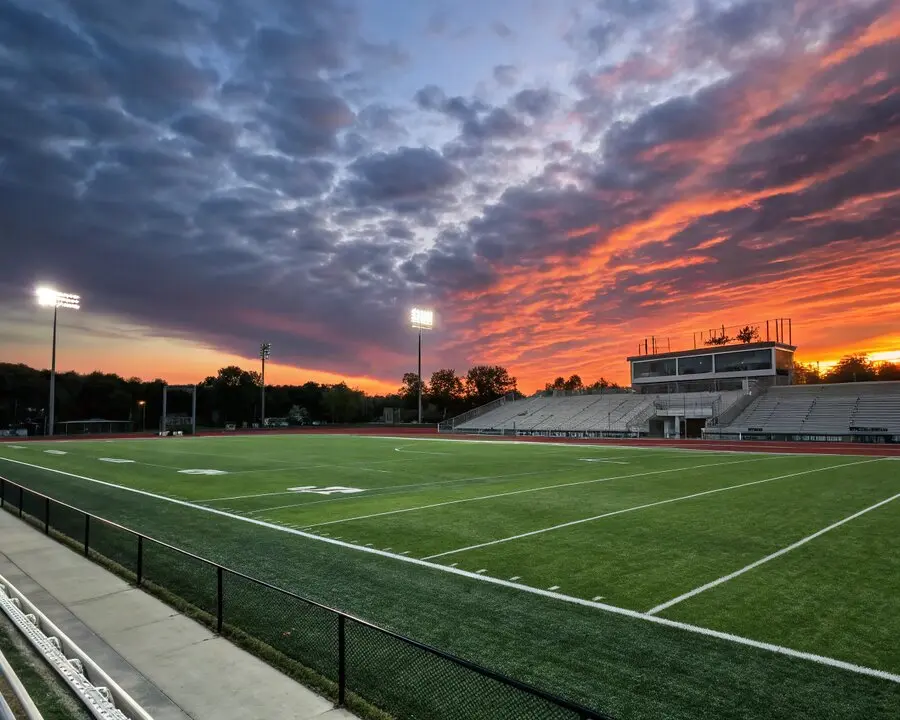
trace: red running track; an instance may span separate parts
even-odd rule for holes
[[[662,447],[714,451],[806,454],[823,454],[900,457],[900,445],[838,442],[734,441],[723,440],[673,439],[642,438],[638,439],[600,439],[545,437],[523,437],[476,435],[439,435],[433,427],[390,428],[374,426],[362,427],[343,427],[301,428],[243,432],[209,431],[198,433],[198,436],[297,434],[340,434],[373,435],[395,437],[438,437],[442,439],[493,442],[548,442],[581,445],[607,445],[643,447]],[[165,439],[152,435],[120,434],[98,434],[78,436],[57,436],[43,440],[68,441],[110,439]],[[0,442],[27,442],[43,438],[11,438],[0,438]]]

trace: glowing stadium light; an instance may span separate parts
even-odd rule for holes
[[[434,323],[434,314],[433,310],[414,307],[410,313],[410,319],[411,325],[414,329],[427,330],[433,329]]]
[[[271,343],[265,342],[260,344],[259,357],[261,361],[261,380],[260,427],[264,428],[266,423],[265,408],[265,401],[266,397],[265,388],[265,368],[266,360],[270,359],[271,351]]]
[[[53,289],[46,287],[38,287],[35,291],[38,304],[43,307],[47,307],[62,308],[76,310],[80,309],[80,296],[74,294],[59,292]]]
[[[418,329],[418,424],[422,424],[422,330],[431,330],[434,326],[434,310],[413,307],[410,312],[410,322],[412,329]]]
[[[38,305],[42,307],[50,307],[54,308],[53,321],[52,348],[49,401],[45,434],[52,436],[54,432],[55,420],[55,391],[56,369],[57,323],[59,309],[80,310],[80,295],[60,292],[48,287],[40,286],[35,291]]]

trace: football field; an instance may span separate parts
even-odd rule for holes
[[[619,718],[799,718],[895,718],[900,716],[900,460],[880,457],[738,453],[658,448],[495,442],[343,435],[281,435],[0,443],[0,475],[64,502],[302,595],[464,657]]]

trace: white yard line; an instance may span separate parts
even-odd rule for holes
[[[448,551],[428,556],[422,559],[428,560],[477,549],[496,545],[582,524],[614,516],[663,505],[713,494],[779,480],[804,475],[835,469],[879,461],[879,458],[860,461],[802,471],[749,482],[705,491],[649,503],[597,515],[515,535]]]
[[[718,586],[785,554],[869,512],[900,498],[900,493],[893,496],[853,514],[818,531],[796,542],[742,568],[683,594],[657,606],[648,611],[647,615],[654,615],[701,593]]]
[[[593,608],[613,614],[632,618],[771,652],[900,684],[900,675],[882,670],[858,665],[837,659],[797,650],[639,612],[516,583],[485,575],[480,575],[457,568],[408,557],[404,553],[394,554],[371,548],[366,548],[333,538],[325,538],[314,534],[253,518],[244,517],[206,506],[68,472],[8,458],[0,458],[0,460],[73,478],[128,492],[276,531],[354,551],[367,553],[458,576],[576,605]]]
[[[490,481],[543,474],[548,475],[557,472],[571,471],[571,468],[562,468],[558,470],[545,470],[503,475],[470,477],[439,481],[379,487],[367,491],[365,496],[341,496],[318,501],[295,503],[263,509],[255,512],[263,512],[267,510],[272,510],[343,501],[365,497],[389,495],[396,493],[383,491],[395,491],[400,492],[409,488],[427,487],[457,483],[465,483],[479,481]],[[194,501],[203,503],[281,495],[298,495],[296,491],[281,491],[275,492],[225,498],[219,498]]]
[[[445,456],[452,455],[452,453],[442,452],[434,452],[411,450],[405,449],[410,446],[403,445],[405,446],[395,447],[394,451],[399,453],[420,454],[428,455]]]
[[[674,468],[617,476],[566,483],[562,483],[506,492],[429,504],[415,507],[357,516],[307,525],[306,528],[312,528],[353,521],[417,511],[452,505],[499,498],[534,492],[605,482],[612,480],[624,479],[677,472],[691,471],[696,469],[760,461],[760,459],[755,459],[695,465],[683,468]]]

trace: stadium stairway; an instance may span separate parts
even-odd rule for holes
[[[284,718],[295,720],[351,720],[356,717],[302,686],[270,666],[152,597],[4,511],[0,511],[0,573],[29,598],[41,611],[93,659],[156,720],[268,720]]]

